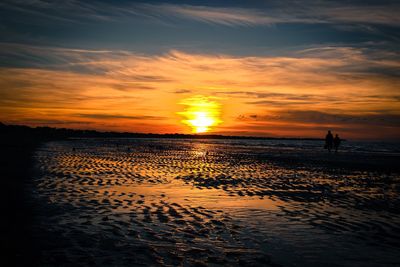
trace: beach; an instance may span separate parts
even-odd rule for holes
[[[0,5],[0,178],[1,191],[0,267],[87,267],[163,266],[172,267],[233,266],[310,267],[400,267],[400,1],[385,0],[320,1],[316,0],[198,1],[38,0],[1,0]]]
[[[366,148],[358,144],[344,145],[342,152],[328,154],[317,141],[293,141],[132,139],[87,139],[45,142],[36,150],[33,157],[35,170],[32,180],[32,200],[36,206],[32,227],[40,264],[54,266],[98,265],[103,266],[220,266],[396,266],[400,264],[398,253],[400,216],[399,211],[399,170],[397,164],[400,152],[393,147]]]

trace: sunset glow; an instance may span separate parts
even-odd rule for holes
[[[212,133],[226,135],[277,137],[320,137],[328,130],[339,132],[349,139],[398,140],[400,128],[399,82],[400,55],[395,35],[399,24],[395,8],[379,4],[373,7],[360,2],[359,6],[314,2],[310,5],[293,5],[293,11],[280,1],[273,4],[269,1],[251,2],[245,1],[237,6],[224,3],[200,6],[190,2],[186,4],[129,4],[122,1],[118,5],[108,4],[72,2],[64,5],[32,1],[11,2],[1,7],[11,15],[5,19],[5,32],[0,44],[0,121],[6,124],[15,124],[109,131],[156,133]],[[23,17],[32,24],[12,20]],[[35,25],[30,36],[27,24]],[[83,28],[73,26],[73,21],[81,23]],[[48,17],[53,11],[58,15]],[[24,12],[31,9],[36,12]],[[372,12],[375,7],[379,12]]]
[[[400,0],[254,0],[248,1],[178,0],[0,0],[0,174],[3,188],[5,261],[17,266],[278,266],[286,267],[333,266],[400,266],[400,232]]]
[[[220,120],[220,105],[219,103],[208,98],[203,96],[196,96],[194,97],[183,100],[180,104],[187,106],[186,107],[185,111],[177,113],[185,118],[181,122],[187,125],[191,128],[193,133],[203,133],[211,131],[212,128],[223,122]]]

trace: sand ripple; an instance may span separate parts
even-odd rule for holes
[[[261,155],[266,152],[247,147],[198,141],[170,140],[71,140],[46,143],[36,154],[38,170],[36,182],[36,196],[42,205],[38,228],[43,244],[43,262],[50,265],[58,262],[105,265],[223,265],[288,266],[313,264],[333,266],[351,266],[355,261],[365,266],[380,266],[395,265],[400,263],[397,253],[400,246],[399,175],[395,173],[347,170],[314,166],[302,166],[269,160]],[[369,253],[362,255],[355,253],[361,249]]]

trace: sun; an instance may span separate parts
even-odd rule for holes
[[[216,124],[215,121],[215,119],[211,117],[208,113],[209,112],[202,111],[198,111],[200,112],[193,112],[193,114],[194,118],[190,120],[187,121],[191,127],[192,127],[194,132],[199,133],[207,132],[209,131],[209,127]]]
[[[221,105],[215,100],[210,97],[200,96],[193,96],[195,97],[188,98],[181,101],[180,104],[185,105],[186,109],[182,112],[178,112],[178,114],[185,118],[181,122],[189,126],[193,133],[205,133],[211,131],[213,127],[214,127],[222,123],[221,117]]]

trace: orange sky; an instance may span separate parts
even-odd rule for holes
[[[11,124],[44,125],[55,127],[120,131],[164,133],[191,133],[192,129],[184,123],[182,113],[188,108],[183,103],[188,99],[198,96],[214,101],[219,104],[218,119],[222,122],[208,129],[214,134],[302,137],[322,137],[328,128],[340,133],[346,138],[396,139],[399,133],[398,117],[400,113],[398,79],[362,71],[365,66],[388,67],[400,67],[400,63],[395,60],[374,60],[355,48],[326,47],[294,52],[286,57],[261,56],[253,57],[186,53],[174,50],[160,56],[145,56],[123,51],[81,51],[65,49],[46,49],[46,53],[70,59],[62,68],[55,69],[28,67],[20,68],[0,67],[0,121]]]
[[[321,1],[317,0],[297,1],[286,0],[224,1],[115,1],[84,1],[80,0],[48,1],[43,0],[27,1],[3,0],[0,5],[0,123],[116,131],[167,133],[209,133],[231,135],[286,137],[324,137],[328,129],[347,139],[400,140],[400,22],[399,17],[400,3],[393,1]]]

